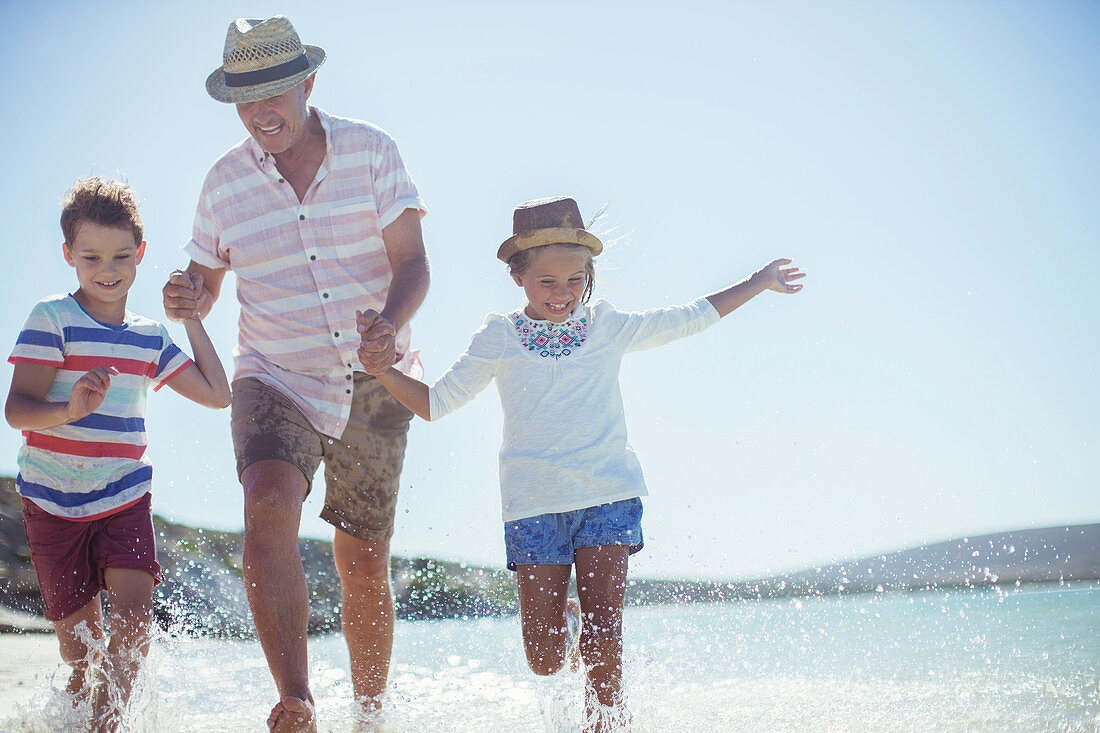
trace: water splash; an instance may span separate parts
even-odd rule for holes
[[[32,733],[77,730],[86,730],[95,723],[115,729],[119,733],[135,733],[158,730],[158,701],[156,671],[160,655],[152,652],[144,659],[139,649],[123,650],[116,658],[108,654],[109,637],[97,638],[84,621],[73,629],[87,650],[84,658],[75,664],[83,669],[82,677],[66,664],[61,664],[49,675],[35,681],[35,694],[29,703],[16,705],[16,712],[9,729]],[[111,683],[114,678],[110,664],[132,665],[137,671],[127,700],[119,687]],[[153,646],[159,633],[153,629]],[[81,680],[80,685],[74,685],[75,678]]]
[[[869,595],[627,609],[625,620],[624,688],[630,720],[615,722],[631,733],[726,731],[826,732],[852,730],[887,733],[981,731],[1093,733],[1100,731],[1100,618],[1100,589],[1039,591],[1014,589]],[[517,619],[505,618],[399,623],[384,715],[363,720],[353,703],[344,641],[338,634],[310,638],[311,677],[322,731],[373,733],[477,732],[548,733],[580,731],[584,712],[581,676],[567,671],[542,679],[527,671]],[[260,646],[253,641],[160,636],[146,666],[155,675],[153,716],[131,724],[134,733],[214,730],[231,732],[260,730],[276,695]],[[0,713],[1,730],[31,732],[73,730],[60,693],[68,674],[60,670],[54,679],[37,680],[34,696],[10,722]]]

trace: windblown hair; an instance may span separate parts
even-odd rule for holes
[[[80,178],[67,193],[63,200],[60,221],[65,243],[69,247],[73,246],[79,226],[86,222],[108,227],[132,231],[136,245],[140,245],[143,237],[143,224],[140,216],[136,192],[130,185],[116,180],[106,180],[100,177]]]
[[[584,256],[585,264],[586,284],[580,300],[581,304],[587,304],[592,294],[595,276],[594,259],[591,249],[583,245],[567,243],[550,244],[519,251],[508,260],[509,273],[514,276],[519,277],[528,269],[536,253],[544,247],[557,246],[569,251],[574,251],[580,253]]]

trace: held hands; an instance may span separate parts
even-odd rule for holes
[[[73,422],[82,418],[93,412],[102,404],[111,381],[111,376],[119,374],[118,370],[113,367],[97,367],[84,374],[72,387],[67,408],[67,414],[69,422]]]
[[[168,318],[174,321],[182,321],[200,318],[200,302],[205,294],[203,276],[199,273],[189,274],[180,270],[176,270],[171,275],[167,283],[162,290],[164,310]]]
[[[754,277],[760,278],[766,288],[780,293],[791,294],[798,292],[802,289],[803,284],[792,284],[792,281],[804,277],[805,273],[799,271],[798,267],[783,268],[784,265],[788,265],[793,261],[789,259],[777,259],[767,265],[756,273]]]
[[[392,324],[376,311],[369,309],[365,311],[356,310],[357,330],[361,336],[361,342],[357,353],[359,360],[368,374],[376,375],[386,370],[394,364],[396,359],[395,344],[395,330]]]

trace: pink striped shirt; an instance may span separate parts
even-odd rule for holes
[[[214,269],[225,268],[235,272],[240,310],[238,347],[235,351],[235,378],[255,377],[286,394],[323,435],[341,436],[351,410],[353,372],[362,370],[355,353],[360,342],[355,323],[355,310],[384,308],[392,273],[381,231],[409,208],[427,212],[392,137],[369,123],[329,115],[313,107],[326,133],[326,155],[302,202],[276,168],[275,161],[250,136],[224,154],[208,172],[197,208],[192,240],[183,248],[195,263]],[[407,325],[396,334],[400,368],[408,373],[419,373],[418,353],[410,349],[410,331]]]

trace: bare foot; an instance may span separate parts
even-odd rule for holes
[[[273,708],[267,722],[270,730],[274,733],[317,733],[315,709],[312,702],[291,696],[287,696]]]
[[[117,701],[111,699],[111,689],[104,679],[94,679],[94,685],[84,693],[91,699],[92,716],[91,731],[95,733],[116,733],[121,727],[123,710],[117,705]]]
[[[633,724],[633,717],[621,703],[609,707],[600,705],[597,701],[594,706],[587,706],[586,717],[583,733],[613,733],[617,731],[628,731]]]
[[[566,608],[567,654],[571,672],[577,672],[581,666],[580,640],[582,629],[582,619],[580,606],[577,599],[568,598]]]
[[[91,700],[94,686],[88,683],[87,677],[89,669],[85,663],[74,665],[66,685],[66,692],[70,695],[74,707],[79,708]]]
[[[353,733],[387,733],[392,730],[386,723],[380,703],[375,698],[364,698],[359,700],[362,707],[355,719]],[[368,708],[368,699],[370,703]]]

